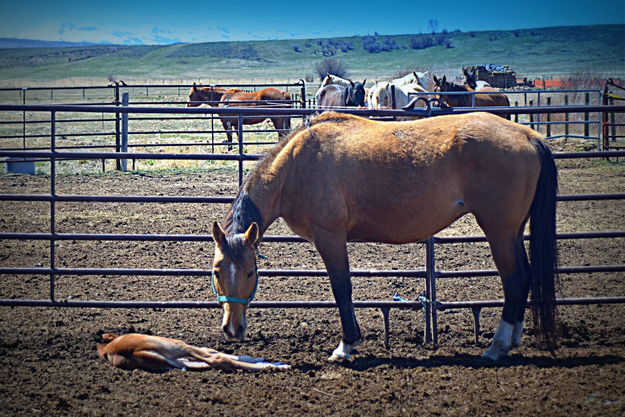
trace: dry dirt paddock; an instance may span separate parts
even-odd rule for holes
[[[423,345],[423,316],[420,311],[400,310],[391,311],[391,349],[385,349],[382,313],[375,309],[357,309],[364,340],[352,362],[331,364],[325,360],[339,340],[338,314],[335,310],[251,309],[246,343],[225,343],[220,332],[220,310],[146,309],[92,309],[0,307],[0,408],[2,416],[327,416],[506,415],[533,416],[613,416],[625,414],[625,305],[561,307],[562,345],[555,358],[539,348],[529,334],[524,335],[524,346],[496,364],[479,358],[491,338],[499,316],[499,309],[483,309],[479,343],[474,343],[472,314],[467,310],[450,310],[439,313],[440,341],[438,348]],[[120,371],[97,359],[95,347],[103,331],[149,333],[182,339],[192,344],[288,362],[293,368],[283,373],[170,372],[162,374]],[[222,205],[58,203],[56,230],[69,233],[209,233],[211,220],[224,218],[227,207]],[[210,268],[212,245],[204,243],[58,241],[56,262],[59,267]],[[58,194],[165,195],[233,195],[237,188],[235,173],[224,169],[198,172],[62,175],[57,182]],[[213,300],[206,277],[100,276],[59,276],[56,289],[57,300]],[[559,161],[562,194],[625,192],[625,165],[598,161]],[[561,202],[558,207],[558,232],[625,230],[625,201],[608,200],[588,202]],[[424,249],[420,244],[399,246],[355,244],[349,248],[353,269],[423,269]],[[562,266],[625,264],[624,239],[560,240]],[[261,277],[257,300],[331,300],[328,278]],[[625,296],[624,273],[562,274],[560,297]],[[1,203],[0,232],[48,232],[48,203]],[[270,259],[258,261],[261,269],[286,269],[323,268],[311,244],[262,243],[261,250]],[[354,299],[390,300],[395,293],[414,300],[424,288],[423,279],[391,278],[354,278]],[[443,301],[503,298],[497,277],[439,280],[437,297]],[[436,266],[443,270],[493,268],[486,244],[437,245]],[[45,241],[0,241],[0,266],[40,267],[48,265],[49,246]],[[1,276],[0,298],[47,298],[49,277],[32,275],[12,276]],[[48,193],[48,176],[0,176],[1,193]],[[446,235],[480,234],[473,220],[467,216],[441,234]],[[287,234],[284,224],[277,222],[267,234]]]

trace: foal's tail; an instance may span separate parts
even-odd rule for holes
[[[536,191],[530,212],[530,252],[532,305],[535,334],[541,335],[548,349],[553,352],[557,346],[558,333],[556,325],[556,297],[555,293],[557,277],[557,266],[558,260],[556,234],[556,196],[558,188],[557,170],[552,153],[545,142],[532,137],[531,142],[536,149],[540,158],[541,170]]]

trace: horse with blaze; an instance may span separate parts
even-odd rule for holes
[[[328,112],[312,120],[309,127],[300,129],[274,147],[246,178],[227,216],[224,227],[215,221],[212,230],[215,246],[212,286],[224,311],[222,329],[229,340],[243,340],[247,328],[246,311],[255,294],[259,279],[256,264],[257,249],[265,231],[280,216],[293,232],[314,244],[325,265],[341,319],[342,339],[329,358],[333,361],[349,358],[352,350],[361,341],[361,332],[354,311],[347,242],[364,241],[399,244],[423,241],[468,213],[473,214],[487,239],[502,282],[505,301],[501,319],[490,346],[483,356],[495,361],[520,345],[528,292],[532,292],[535,328],[552,351],[556,347],[555,272],[557,260],[555,226],[557,171],[552,154],[538,133],[524,126],[484,112],[460,115],[444,116],[406,122],[379,122],[351,115]],[[523,241],[524,227],[530,219],[530,264]]]

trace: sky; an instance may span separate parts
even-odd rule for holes
[[[540,0],[442,1],[409,0],[399,1],[371,1],[313,2],[246,0],[196,1],[179,0],[125,1],[25,0],[0,0],[0,37],[56,41],[148,45],[188,42],[282,39],[297,39],[375,34],[402,34],[423,33],[431,31],[429,21],[435,21],[437,32],[445,29],[467,31],[534,28],[540,27],[600,24],[625,24],[625,0]]]

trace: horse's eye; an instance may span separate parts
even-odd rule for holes
[[[213,273],[215,277],[215,278],[219,279],[219,272],[215,271],[213,271]]]
[[[248,279],[252,278],[252,277],[254,273],[253,271],[252,271],[248,273],[247,276]]]

